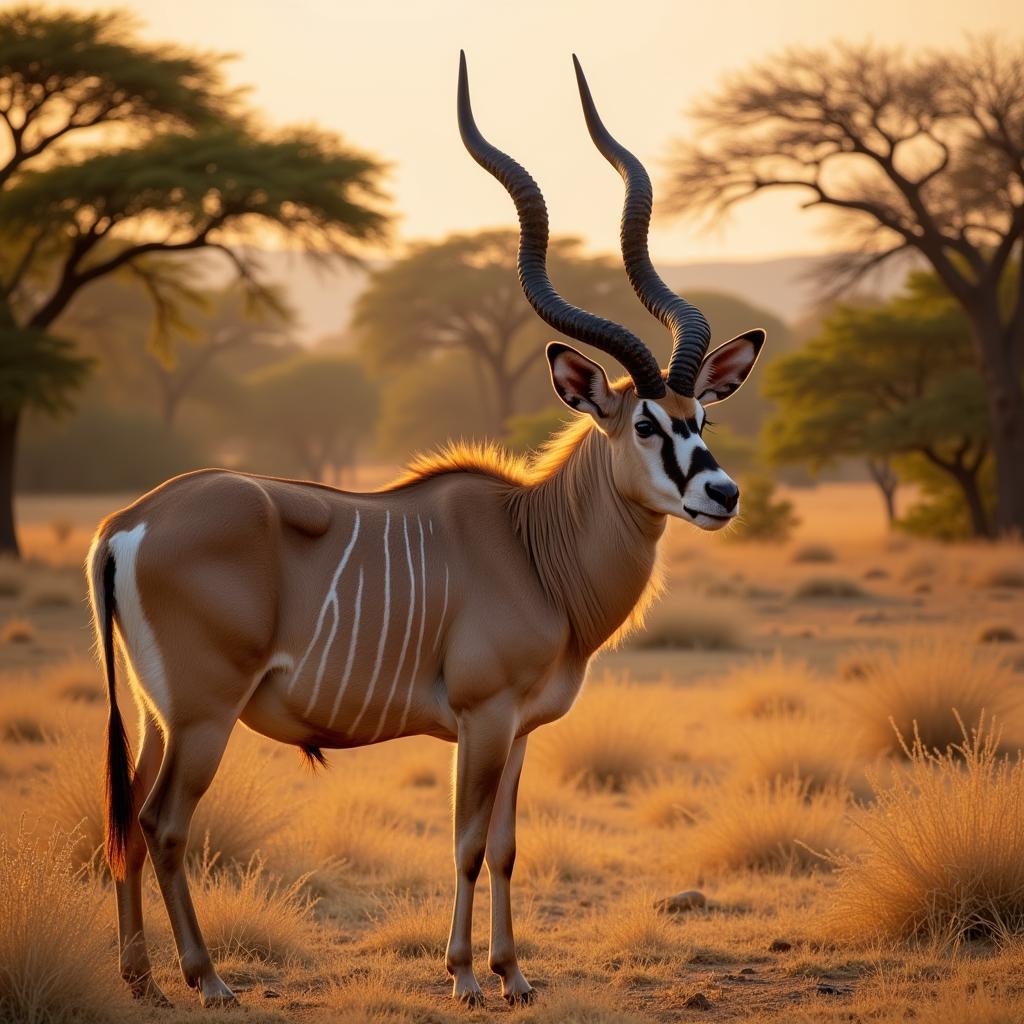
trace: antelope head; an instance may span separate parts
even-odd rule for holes
[[[753,329],[708,352],[711,331],[701,311],[669,289],[652,266],[647,240],[653,202],[651,181],[641,162],[611,136],[599,117],[579,61],[573,57],[586,123],[597,148],[624,178],[625,196],[620,233],[623,259],[630,283],[646,309],[671,331],[673,343],[668,367],[663,372],[650,348],[627,328],[571,305],[556,292],[547,274],[548,219],[542,192],[522,165],[484,140],[472,116],[465,57],[461,56],[458,94],[459,127],[464,144],[475,159],[503,184],[514,200],[520,223],[519,276],[525,295],[539,316],[562,334],[602,350],[620,362],[630,377],[612,385],[600,364],[563,342],[552,342],[546,347],[554,389],[566,406],[590,416],[608,439],[615,485],[623,496],[653,511],[685,519],[706,530],[719,530],[739,513],[739,487],[719,465],[703,439],[707,406],[730,397],[749,375],[766,337],[762,329]]]

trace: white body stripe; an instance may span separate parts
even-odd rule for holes
[[[380,639],[373,673],[365,695],[364,700],[359,712],[351,726],[352,732],[356,729],[370,703],[381,668],[388,632],[390,617],[390,553],[388,540],[390,523],[390,510],[386,510],[383,542],[385,566],[383,583],[384,589],[384,605]]]
[[[332,578],[330,586],[319,616],[315,633],[289,684],[289,690],[293,687],[320,635],[328,607],[332,610],[332,622],[329,635],[322,652],[312,693],[304,714],[310,715],[318,698],[330,651],[337,634],[340,616],[337,588],[345,568],[350,558],[358,537],[360,528],[360,513],[356,510],[352,534]]]
[[[435,652],[437,651],[441,633],[444,625],[449,599],[449,568],[446,561],[445,566],[444,593],[442,608],[433,644],[433,648]]]
[[[123,645],[126,650],[133,680],[160,721],[165,723],[169,716],[171,704],[163,658],[153,630],[143,610],[136,574],[139,549],[146,533],[146,523],[142,522],[129,531],[120,531],[108,537],[107,546],[113,555],[115,566],[115,578],[114,585],[117,620]]]
[[[395,695],[399,678],[404,665],[410,639],[416,600],[416,583],[409,538],[407,517],[403,514],[403,527],[405,550],[410,586],[409,606],[405,631],[401,651],[387,699],[383,707],[376,731],[371,738],[371,743],[377,740],[382,732],[388,711]]]
[[[357,644],[361,613],[361,605],[364,581],[364,570],[360,565],[353,615],[353,621],[349,647],[344,672],[338,692],[335,698],[329,723],[329,728],[333,726],[340,709],[341,703],[349,683]]]
[[[421,603],[419,629],[415,657],[407,694],[398,730],[399,736],[404,732],[410,707],[420,663],[422,645],[425,627],[427,600],[425,550],[425,542],[423,525],[421,517],[417,515],[419,539],[420,583]]]

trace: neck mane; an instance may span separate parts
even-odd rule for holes
[[[576,417],[531,459],[521,458],[496,445],[456,443],[412,461],[402,476],[383,489],[390,490],[412,486],[434,477],[456,473],[470,473],[497,479],[506,489],[506,507],[547,597],[569,620],[575,653],[585,658],[601,647],[613,645],[642,623],[644,615],[662,586],[656,563],[656,547],[664,528],[664,516],[650,513],[622,496],[614,485],[608,438],[586,417]]]
[[[529,465],[530,478],[508,492],[508,507],[516,530],[522,540],[548,599],[568,616],[577,653],[586,657],[604,645],[613,645],[641,624],[648,607],[660,590],[661,578],[656,569],[656,547],[664,526],[664,517],[650,513],[622,497],[614,484],[608,438],[586,418],[579,418],[550,440]]]

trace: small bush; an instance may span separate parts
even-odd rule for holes
[[[697,786],[692,779],[675,776],[663,776],[650,779],[632,791],[633,801],[637,817],[644,825],[659,828],[669,828],[684,823],[690,823],[696,820],[703,801]]]
[[[108,906],[92,885],[86,884],[74,866],[76,838],[56,829],[44,840],[22,829],[10,838],[0,835],[0,900],[3,922],[0,932],[0,1019],[24,1024],[100,1024],[129,1019],[121,984],[114,968]]]
[[[1018,634],[1011,628],[1005,625],[990,625],[981,630],[978,638],[980,643],[1014,643],[1018,642],[1019,638]]]
[[[800,523],[792,500],[775,498],[776,484],[768,478],[756,477],[747,481],[741,489],[741,511],[738,521],[726,535],[730,541],[786,542]]]
[[[681,607],[677,603],[663,602],[651,613],[643,629],[630,640],[630,647],[644,650],[667,649],[726,651],[740,649],[742,642],[738,613],[731,605],[717,608],[712,604],[704,606],[695,603]]]
[[[793,555],[793,562],[800,564],[821,564],[832,563],[836,561],[836,555],[834,549],[825,544],[811,543],[798,548]]]
[[[721,789],[715,798],[708,798],[705,815],[694,826],[692,851],[697,868],[706,872],[732,870],[805,871],[828,866],[819,854],[841,849],[849,837],[843,817],[847,804],[846,795],[831,790],[813,794],[798,778],[758,783],[751,787],[732,786]]]
[[[860,599],[866,596],[865,592],[858,583],[853,580],[843,577],[811,577],[799,583],[794,592],[794,597],[801,600],[814,599]]]
[[[985,938],[1006,941],[1024,930],[1024,760],[999,757],[997,733],[981,727],[945,753],[932,752],[919,742],[914,745],[906,772],[894,774],[888,786],[875,785],[875,803],[856,811],[851,818],[866,845],[858,857],[838,857],[839,885],[836,901],[836,926],[864,938],[882,937],[904,939],[914,936],[955,945],[966,939]]]
[[[402,900],[394,899],[377,914],[373,915],[374,927],[367,940],[368,947],[378,953],[389,953],[404,958],[416,958],[423,957],[440,958],[444,953],[447,938],[448,908],[434,902],[409,899]]]
[[[1002,563],[988,566],[978,574],[976,582],[979,587],[986,588],[1019,589],[1024,588],[1024,565]]]
[[[975,725],[984,711],[997,717],[1000,722],[1007,721],[1021,704],[1020,688],[1009,669],[996,657],[965,642],[947,638],[912,641],[894,652],[875,652],[863,662],[861,684],[845,689],[842,697],[850,702],[859,720],[859,729],[868,748],[873,752],[901,752],[901,736],[909,742],[917,734],[926,748],[940,750],[963,739],[957,716]]]
[[[678,925],[654,909],[650,898],[643,897],[629,905],[615,907],[595,921],[593,933],[602,937],[598,951],[603,966],[615,969],[625,967],[645,968],[678,960],[681,942]]]

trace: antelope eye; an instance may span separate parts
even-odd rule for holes
[[[635,424],[636,433],[642,438],[647,438],[653,435],[655,428],[653,423],[648,419],[640,419]]]

